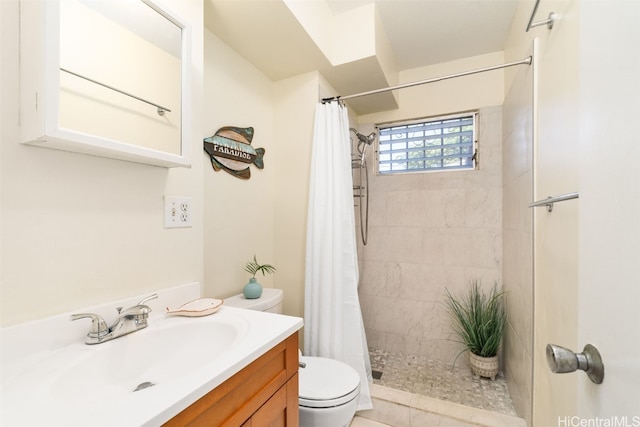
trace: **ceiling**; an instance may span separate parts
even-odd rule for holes
[[[503,50],[508,32],[519,0],[294,0],[312,2],[324,2],[334,17],[374,3],[395,62],[395,70],[400,71]],[[346,95],[386,87],[395,83],[389,79],[384,66],[373,58],[366,58],[346,64],[334,65],[325,56],[283,0],[205,0],[205,26],[236,51],[274,81],[318,69],[341,95]],[[395,98],[389,93],[367,97],[366,102],[357,97],[349,102],[358,115],[395,108]]]
[[[502,50],[519,0],[326,0],[332,11],[337,14],[368,3],[375,3],[378,10],[388,38],[394,53],[398,69],[402,70],[435,64]]]

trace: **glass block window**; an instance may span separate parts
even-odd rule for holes
[[[395,124],[383,126],[379,126],[378,151],[378,173],[383,174],[389,174],[428,171],[461,170],[467,170],[476,168],[476,119],[477,113],[469,113],[460,116],[433,118],[407,124]]]

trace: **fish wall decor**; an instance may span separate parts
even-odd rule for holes
[[[252,176],[249,166],[253,164],[260,169],[264,169],[264,164],[263,160],[265,152],[265,148],[253,148],[251,144],[253,139],[254,131],[253,127],[242,128],[230,126],[221,127],[213,136],[204,139],[204,149],[210,157],[214,171],[224,170],[232,175],[242,179],[248,179]]]

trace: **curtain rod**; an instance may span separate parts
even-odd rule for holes
[[[343,100],[371,95],[389,91],[411,87],[424,84],[431,83],[454,78],[505,68],[520,65],[531,65],[532,61],[532,55],[522,60],[499,65],[492,66],[480,69],[453,74],[445,76],[424,80],[412,82],[390,87],[344,96],[339,96],[327,98],[323,98],[321,102],[328,102],[334,100]]]

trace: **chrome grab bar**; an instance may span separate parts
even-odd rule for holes
[[[559,202],[577,198],[579,198],[579,192],[573,192],[553,197],[551,196],[545,199],[540,200],[532,203],[528,207],[533,207],[546,206],[548,212],[552,212],[553,208],[553,204]]]

